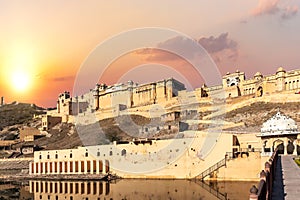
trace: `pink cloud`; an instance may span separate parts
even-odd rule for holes
[[[259,0],[258,6],[253,10],[252,10],[251,14],[254,16],[266,15],[266,14],[270,15],[275,14],[280,11],[278,4],[279,0]]]
[[[236,52],[237,50],[237,42],[233,40],[228,37],[228,33],[222,33],[217,37],[211,36],[207,38],[205,37],[200,38],[198,41],[209,53],[215,53],[220,52],[224,50],[229,50],[233,52]]]
[[[171,53],[165,51],[154,49],[149,48],[138,50],[135,53],[142,55],[147,55],[146,61],[171,61],[176,59],[189,58],[193,57],[196,50],[192,46],[189,41],[181,37],[175,37],[163,42],[158,44],[158,48],[168,49],[172,48],[177,50],[177,52],[180,52],[180,56],[175,55]],[[212,56],[216,55],[217,60],[221,60],[225,57],[229,59],[235,60],[238,56],[238,46],[237,42],[229,38],[229,33],[223,33],[216,37],[212,36],[206,37],[202,37],[196,41]]]
[[[251,15],[254,16],[270,15],[281,14],[281,19],[289,19],[296,15],[298,12],[298,6],[294,5],[294,6],[289,5],[285,7],[281,6],[280,5],[279,0],[259,0],[259,2],[256,8],[251,11]]]
[[[281,16],[282,19],[288,19],[296,15],[299,9],[298,10],[298,6],[294,5],[295,6],[287,6],[284,10],[283,8],[283,12]]]

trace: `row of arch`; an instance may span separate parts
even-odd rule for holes
[[[42,162],[32,162],[29,167],[30,174],[93,174],[108,173],[110,170],[110,164],[108,160],[86,160],[84,161],[64,161]]]
[[[51,193],[58,194],[82,194],[91,195],[89,194],[98,195],[108,195],[110,192],[110,186],[109,182],[72,182],[44,181],[30,181],[30,193],[40,193],[53,194]]]
[[[289,90],[298,89],[300,88],[300,81],[298,80],[295,80],[291,81],[285,82],[285,90]],[[243,90],[244,94],[244,95],[248,95],[258,93],[262,95],[262,92],[263,90],[261,86],[260,87],[259,86],[255,92],[255,88],[246,88]],[[260,96],[259,94],[258,96]]]
[[[299,80],[295,80],[291,81],[285,82],[285,89],[287,90],[291,90],[300,88],[300,84]]]
[[[288,141],[288,143],[285,148],[284,143],[282,140],[277,140],[275,141],[274,142],[274,147],[278,149],[278,153],[281,154],[285,154],[286,151],[286,154],[295,154],[300,155],[300,146],[298,145],[295,146],[291,141]]]
[[[271,146],[267,147],[266,146],[267,141],[264,141],[264,148],[263,146],[264,152],[274,152],[277,147],[277,149],[279,154],[285,154],[285,155],[289,154],[300,155],[300,147],[297,143],[297,140],[288,140],[280,139],[276,139],[271,141]]]
[[[253,94],[255,93],[255,89],[253,88],[247,88],[245,89],[244,90],[244,95]]]

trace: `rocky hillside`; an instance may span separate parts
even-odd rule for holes
[[[150,119],[137,115],[133,115],[131,116],[122,116],[115,118],[111,118],[105,119],[93,124],[81,126],[76,126],[76,127],[72,124],[61,123],[49,130],[47,136],[42,138],[37,139],[34,144],[39,146],[46,150],[57,149],[62,149],[75,148],[82,145],[86,146],[91,145],[107,144],[113,141],[125,141],[132,140],[138,133],[138,129],[133,124],[140,126],[150,123]]]
[[[293,118],[300,126],[300,103],[295,102],[285,103],[276,103],[256,102],[251,104],[235,110],[229,112],[225,114],[225,120],[236,123],[243,122],[244,126],[231,129],[232,130],[248,132],[259,132],[261,127],[263,123],[277,113],[278,109],[282,113]]]
[[[33,104],[19,103],[15,103],[3,105],[4,106],[0,106],[0,129],[1,131],[4,127],[11,126],[19,124],[23,124],[29,122],[33,119],[34,115],[38,115],[46,112],[45,111],[45,110]]]
[[[140,135],[139,130],[140,127],[150,123],[155,124],[159,123],[159,119],[150,119],[137,115],[132,115],[130,116],[122,116],[115,118],[111,118],[105,119],[93,124],[82,126],[76,126],[72,124],[61,123],[47,131],[47,135],[34,141],[34,144],[46,150],[75,148],[84,145],[90,145],[107,144],[113,141],[129,141],[139,136]],[[300,103],[276,103],[254,102],[252,104],[240,107],[234,110],[227,112],[223,117],[223,121],[239,125],[224,129],[226,130],[240,132],[259,132],[262,124],[276,113],[279,109],[282,113],[291,117],[296,120],[300,127]],[[34,105],[18,103],[20,104],[11,104],[0,107],[0,125],[3,129],[0,133],[0,140],[17,140],[18,138],[19,129],[26,125],[29,126],[39,128],[41,125],[41,118],[32,118],[36,114],[40,114],[44,112],[44,110]],[[199,129],[204,130],[209,127],[208,125],[200,122]],[[210,112],[199,113],[201,118],[211,114]],[[0,151],[0,157],[7,157],[7,153]],[[159,132],[159,137],[164,138],[163,132]],[[27,143],[19,143],[23,145]],[[232,106],[228,104],[227,106]]]

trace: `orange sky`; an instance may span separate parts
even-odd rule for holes
[[[205,1],[158,1],[144,2],[137,0],[129,1],[90,1],[86,2],[69,0],[63,1],[12,1],[0,1],[0,24],[1,28],[0,47],[0,96],[4,96],[7,102],[17,101],[33,103],[46,107],[54,107],[59,93],[65,90],[73,91],[74,80],[81,66],[92,51],[102,42],[119,33],[137,28],[150,27],[158,27],[176,30],[194,39],[206,49],[216,64],[221,74],[238,69],[246,72],[246,76],[250,78],[257,71],[261,71],[264,75],[274,73],[278,67],[282,65],[288,70],[299,69],[300,57],[298,56],[300,40],[300,19],[298,11],[300,2],[296,0],[248,0],[238,1],[234,0],[220,1],[215,0]],[[137,54],[132,52],[125,55],[120,55],[107,70],[100,80],[110,84],[119,81],[126,81],[131,78],[140,83],[174,76],[184,82],[191,83],[192,87],[198,87],[204,83],[200,76],[194,76],[193,69],[183,60],[170,56],[170,54],[153,51],[154,57],[149,54]],[[25,89],[20,90],[26,83],[19,74],[27,74],[28,84]],[[133,40],[121,43],[119,47],[128,46]],[[117,47],[112,46],[107,49],[108,53],[114,51]],[[20,84],[14,83],[16,78],[20,80]]]

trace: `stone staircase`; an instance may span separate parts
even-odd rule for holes
[[[226,158],[225,158],[221,160],[201,173],[197,176],[196,175],[195,179],[199,179],[202,180],[209,175],[210,175],[214,172],[221,168],[221,167],[226,166]]]

